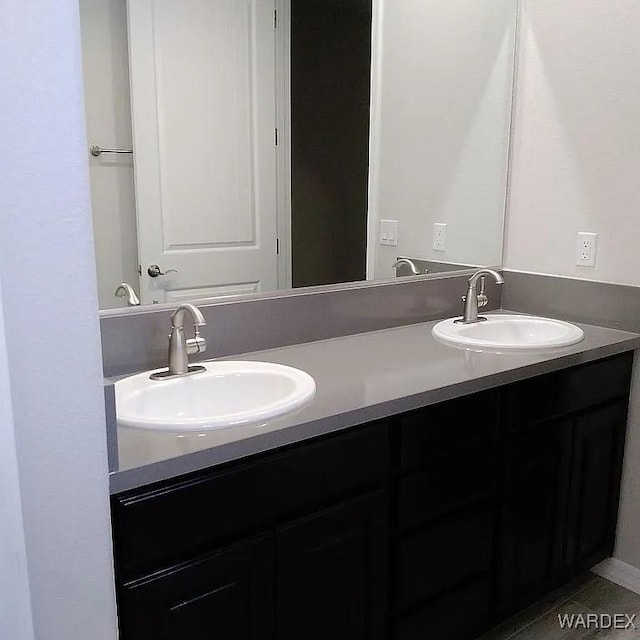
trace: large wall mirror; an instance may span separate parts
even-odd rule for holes
[[[512,96],[517,0],[80,0],[89,158],[100,305],[103,309],[127,306],[138,298],[143,305],[411,275],[413,265],[420,274],[501,264]],[[400,257],[413,262],[394,265]]]

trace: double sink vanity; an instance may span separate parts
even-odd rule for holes
[[[202,363],[200,372],[191,372],[184,356],[205,346],[179,336],[181,352],[168,358],[183,371],[154,381],[149,371],[116,381],[120,466],[111,478],[113,533],[121,640],[171,638],[314,639],[336,638],[469,640],[611,555],[614,544],[633,355],[640,342],[637,334],[498,311],[481,318],[467,303],[463,318],[417,324],[296,345]],[[473,290],[474,303],[485,303]]]
[[[606,15],[589,6],[553,13],[555,4],[505,0],[419,1],[413,0],[79,0],[87,140],[106,400],[113,544],[120,640],[470,640],[613,554],[634,352],[640,345],[639,324],[638,281],[624,259],[633,254],[634,216],[625,211],[628,156],[617,152],[630,139],[628,117],[616,117],[609,75],[600,68],[625,69],[630,48],[577,40],[576,15],[599,25]],[[620,527],[619,559],[637,566],[638,479],[629,474]],[[594,147],[594,131],[608,132],[609,147]],[[635,468],[640,449],[633,441],[625,469]],[[577,53],[568,60],[556,45],[566,39]]]

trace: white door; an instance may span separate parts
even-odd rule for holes
[[[277,289],[275,44],[274,0],[129,0],[128,5],[134,156],[138,225],[139,259],[142,268],[141,297],[143,304]],[[146,273],[151,265],[158,265],[161,271],[178,270],[153,278]]]

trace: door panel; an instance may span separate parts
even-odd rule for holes
[[[385,635],[386,572],[386,493],[380,492],[325,511],[282,528],[277,533],[277,555],[278,559],[276,596],[277,636],[279,640],[379,640]]]
[[[501,540],[500,545],[499,607],[500,613],[509,613],[531,602],[551,588],[561,568],[562,546],[569,485],[572,420],[557,420],[538,425],[525,435],[517,437],[506,444],[504,464],[504,487]]]
[[[258,291],[277,289],[276,263],[275,62],[274,0],[137,0],[129,2],[129,32],[139,254],[142,267],[141,302],[178,300],[196,293],[202,298],[222,287],[243,294],[248,283]],[[146,271],[149,264],[159,264],[162,270],[175,269],[179,272],[151,279]]]
[[[569,518],[566,549],[566,557],[569,573],[573,575],[591,567],[609,555],[613,550],[626,426],[627,402],[623,401],[590,412],[577,418],[574,437]]]

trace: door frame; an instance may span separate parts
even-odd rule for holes
[[[275,44],[276,58],[275,62],[276,84],[276,124],[278,143],[276,147],[276,227],[278,236],[277,277],[279,290],[292,288],[291,229],[292,217],[291,184],[292,163],[291,158],[291,87],[290,83],[291,67],[291,0],[275,0],[274,21],[276,43]]]
[[[375,272],[378,237],[378,221],[382,218],[379,200],[380,196],[379,192],[381,165],[382,109],[383,41],[384,7],[384,0],[372,0],[371,59],[370,98],[369,166],[368,203],[367,219],[366,280],[373,280],[376,276]]]

